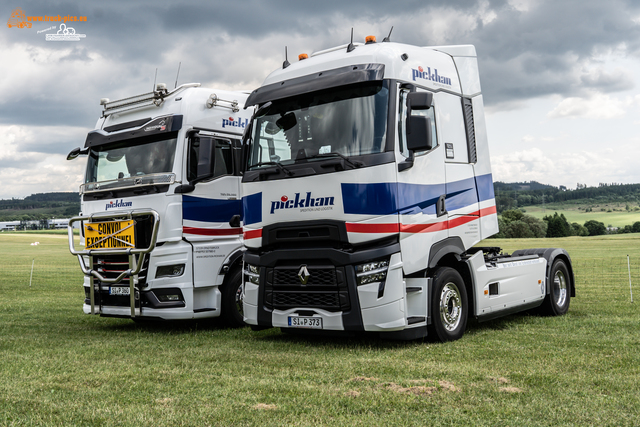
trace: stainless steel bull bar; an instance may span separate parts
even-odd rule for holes
[[[136,210],[93,214],[88,216],[78,216],[70,219],[68,225],[69,249],[72,255],[76,255],[84,275],[90,278],[90,292],[91,314],[99,314],[95,310],[95,288],[94,279],[98,279],[103,283],[110,283],[115,284],[121,282],[125,277],[129,277],[131,317],[135,317],[135,287],[138,282],[137,276],[144,263],[144,257],[154,249],[156,244],[160,219],[159,215],[155,210],[148,209],[144,210]],[[154,220],[150,243],[147,248],[96,249],[76,250],[73,232],[73,223],[80,222],[82,228],[84,222],[93,223],[108,221],[133,220],[137,217],[152,215]],[[129,260],[129,269],[125,270],[115,278],[107,278],[94,268],[94,255],[127,255]],[[85,256],[89,257],[89,266],[85,262]]]

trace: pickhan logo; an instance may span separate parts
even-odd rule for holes
[[[222,126],[223,128],[230,127],[235,127],[243,129],[248,125],[248,119],[235,119],[232,117],[227,118],[229,119],[223,119],[222,122]]]
[[[412,75],[413,81],[416,81],[416,78],[422,79],[445,85],[451,86],[451,78],[443,76],[438,74],[438,70],[434,68],[433,71],[429,66],[425,69],[421,66],[419,66],[418,69],[412,69]]]
[[[272,214],[277,210],[287,209],[325,207],[334,205],[334,196],[326,197],[319,197],[315,198],[311,196],[311,192],[306,192],[306,196],[301,196],[300,193],[295,193],[295,199],[289,199],[288,196],[284,195],[277,201],[271,201],[270,213]]]
[[[107,210],[117,208],[128,207],[132,207],[132,202],[126,202],[122,199],[119,201],[110,201],[106,206],[105,210]]]

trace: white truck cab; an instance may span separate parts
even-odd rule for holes
[[[101,100],[104,110],[93,131],[89,132],[83,149],[77,148],[70,153],[68,160],[84,154],[88,156],[85,178],[80,188],[82,213],[69,221],[69,242],[71,254],[77,255],[84,274],[85,299],[83,309],[86,314],[139,319],[188,319],[223,316],[230,325],[242,325],[241,253],[242,245],[240,178],[240,139],[250,117],[250,112],[240,109],[249,93],[202,88],[199,84],[184,84],[169,92],[161,83],[153,92],[116,101]],[[81,247],[76,248],[73,240],[72,225],[81,221]]]
[[[483,320],[537,307],[558,315],[567,311],[574,287],[570,258],[563,249],[549,249],[517,252],[510,256],[502,254],[499,248],[478,248],[474,245],[498,232],[498,225],[482,97],[475,48],[471,46],[421,47],[397,43],[369,41],[365,44],[351,44],[325,50],[271,73],[261,87],[252,92],[244,106],[258,108],[245,135],[244,174],[242,180],[245,254],[244,320],[255,329],[272,327],[375,332],[391,338],[414,339],[431,334],[443,341],[461,338],[470,315]]]

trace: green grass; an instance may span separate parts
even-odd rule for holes
[[[595,238],[489,240],[484,245],[502,245],[508,252],[518,248],[556,246],[568,248],[574,262],[578,287],[568,315],[559,318],[518,315],[480,324],[472,322],[462,340],[450,343],[384,341],[370,337],[337,338],[291,337],[276,330],[224,329],[214,322],[138,324],[126,319],[111,319],[81,314],[82,279],[76,259],[68,254],[66,236],[48,235],[1,235],[0,240],[0,361],[0,425],[164,426],[249,425],[484,425],[489,426],[640,425],[640,308],[630,303],[626,254],[630,255],[636,298],[640,300],[640,235],[606,236]],[[32,262],[35,270],[29,287]]]
[[[626,225],[631,225],[635,222],[640,220],[640,210],[636,210],[626,211],[625,204],[615,203],[609,203],[607,204],[580,205],[562,204],[557,205],[551,204],[544,207],[539,205],[522,207],[526,214],[541,219],[545,216],[552,215],[556,212],[564,214],[569,223],[577,222],[583,226],[586,221],[595,220],[603,223],[607,226],[622,227]],[[585,212],[586,207],[592,207],[592,212]],[[578,209],[579,205],[583,209]]]

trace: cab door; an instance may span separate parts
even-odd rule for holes
[[[446,195],[444,148],[440,142],[440,137],[437,131],[437,112],[439,107],[435,99],[431,108],[420,110],[411,110],[411,115],[422,115],[431,118],[432,149],[411,153],[407,147],[407,96],[416,88],[400,86],[398,94],[397,131],[396,157],[398,166],[397,177],[397,204],[399,211],[400,242],[405,274],[409,274],[426,268],[427,258],[424,253],[436,243],[448,237],[446,213],[441,207]]]
[[[183,238],[193,244],[194,286],[211,286],[222,265],[230,254],[241,247],[242,227],[232,227],[229,222],[233,216],[241,214],[240,178],[235,159],[239,141],[213,134],[193,133],[189,137],[187,158],[185,170],[186,180],[193,189],[182,195],[183,209]]]
[[[464,102],[468,100],[452,94],[442,92],[434,94],[434,103],[438,104],[437,116],[440,133],[440,141],[443,147],[446,182],[446,194],[444,206],[447,212],[448,232],[449,237],[461,238],[465,250],[480,241],[480,231],[479,222],[480,214],[474,169],[475,157],[475,145],[469,144],[467,135],[466,120],[464,113]]]

